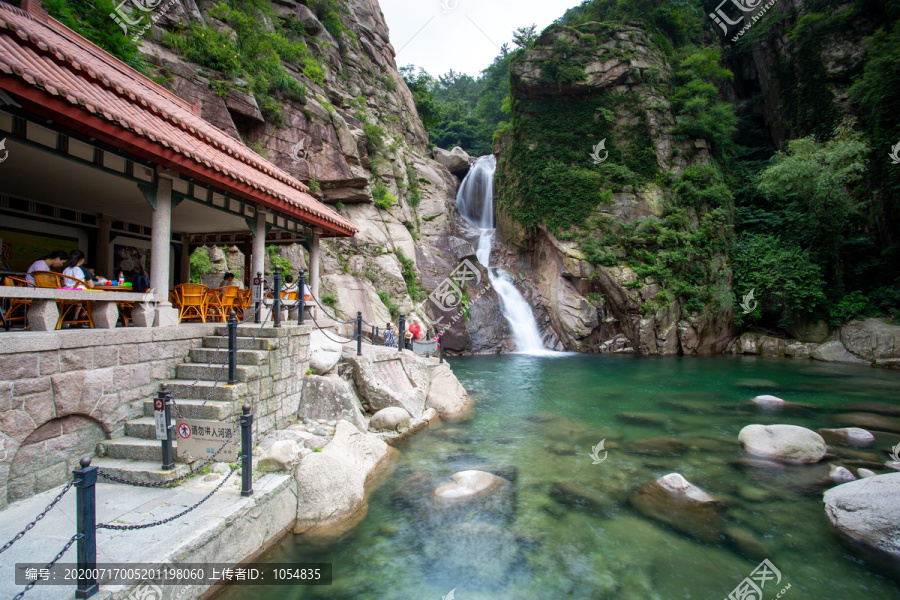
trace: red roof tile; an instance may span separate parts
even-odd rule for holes
[[[97,139],[104,139],[103,128],[91,115],[152,142],[139,144],[145,151],[136,153],[157,163],[260,204],[264,204],[323,229],[326,236],[353,236],[359,229],[310,195],[307,187],[233,138],[195,114],[189,104],[53,19],[45,16],[37,17],[0,1],[0,86],[19,96],[15,78],[53,98],[34,104],[45,113],[56,113],[60,122],[73,121],[72,107],[81,109],[73,115],[81,130],[95,131]],[[127,149],[135,153],[136,146],[132,142]],[[113,137],[124,144],[125,137]],[[64,105],[52,100],[63,100]]]

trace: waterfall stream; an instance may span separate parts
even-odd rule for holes
[[[480,231],[476,254],[478,261],[486,267],[491,284],[500,299],[502,312],[513,335],[518,352],[533,354],[550,352],[543,345],[540,332],[530,306],[523,296],[516,288],[510,276],[502,269],[489,267],[490,253],[495,231],[493,211],[493,179],[497,161],[493,155],[486,155],[477,159],[461,184],[457,196],[457,203],[461,216]]]

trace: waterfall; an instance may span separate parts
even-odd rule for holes
[[[457,196],[457,203],[461,216],[480,231],[476,254],[478,261],[487,268],[488,276],[491,284],[500,299],[502,312],[514,337],[517,351],[532,354],[548,352],[545,348],[535,319],[530,306],[515,286],[509,275],[499,268],[491,268],[489,263],[491,248],[495,232],[493,210],[493,179],[497,161],[493,155],[486,155],[477,159],[461,184]]]

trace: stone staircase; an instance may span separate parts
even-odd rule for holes
[[[214,335],[202,337],[202,347],[190,349],[189,361],[176,366],[176,379],[163,382],[175,396],[177,406],[184,417],[205,420],[224,420],[239,414],[249,392],[248,385],[260,379],[268,370],[270,352],[277,349],[281,340],[276,336],[270,336],[264,327],[256,339],[251,339],[259,327],[238,327],[237,348],[246,347],[237,352],[236,385],[227,385],[227,366],[219,377],[220,366],[227,362],[227,329],[223,326],[216,329]],[[183,475],[190,471],[190,464],[182,461],[176,456],[175,468],[170,471],[161,471],[162,457],[161,442],[155,439],[155,427],[153,399],[148,397],[143,404],[143,416],[125,422],[124,436],[103,441],[98,446],[98,456],[92,463],[108,474],[129,480],[148,483],[162,481]],[[178,413],[172,410],[172,425]]]

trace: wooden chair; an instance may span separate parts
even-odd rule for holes
[[[8,326],[12,326],[16,323],[20,321],[23,328],[27,329],[27,310],[31,303],[31,299],[10,298],[9,305],[4,313],[4,317]],[[7,276],[3,278],[3,286],[26,287],[34,287],[29,281],[13,276]]]
[[[92,329],[93,325],[91,314],[93,302],[85,300],[56,300],[60,316],[55,329],[59,329],[65,324],[88,324]],[[88,284],[80,279],[59,273],[44,271],[34,271],[31,276],[35,279],[36,288],[70,288],[81,287],[89,290]]]
[[[179,322],[189,319],[198,319],[202,322],[206,322],[208,306],[207,304],[209,288],[205,285],[188,283],[175,286],[173,291],[174,299],[173,304],[179,311]]]
[[[248,288],[246,289],[240,289],[235,299],[233,307],[237,314],[237,319],[240,321],[244,319],[245,311],[252,305],[252,289]]]
[[[207,312],[207,316],[213,318],[217,318],[226,323],[231,310],[236,310],[235,306],[239,289],[237,286],[226,286],[224,287],[209,290],[207,303],[208,307]]]
[[[132,301],[121,301],[116,303],[119,309],[120,319],[124,327],[128,327],[131,323],[133,307],[135,303]],[[172,295],[170,291],[170,302],[172,302]],[[143,293],[149,294],[151,290],[148,290]]]

